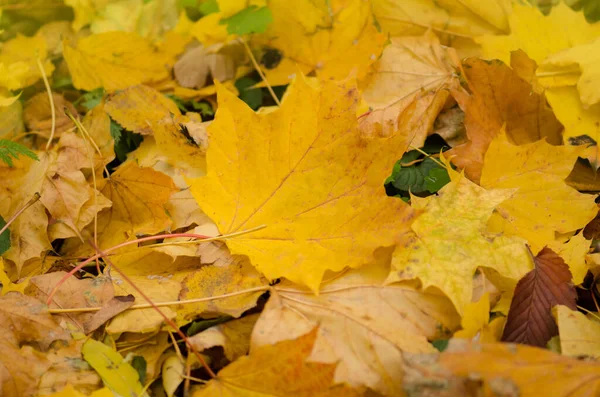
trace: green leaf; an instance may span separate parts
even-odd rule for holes
[[[446,169],[441,167],[439,168],[434,168],[430,170],[428,176],[425,177],[425,185],[427,190],[431,193],[435,193],[441,189],[444,186],[450,182],[450,178]]]
[[[395,166],[395,171],[392,175],[393,180],[392,183],[395,188],[402,191],[409,191],[415,194],[426,192],[428,191],[425,178],[427,177],[432,169],[441,167],[432,159],[427,158],[421,162],[407,166],[402,166],[402,164],[406,164],[404,158],[396,164],[401,164],[399,168]]]
[[[97,88],[97,89],[87,92],[80,97],[74,104],[81,102],[81,105],[85,107],[88,111],[92,109],[100,103],[104,94],[104,88]]]
[[[119,144],[124,130],[120,125],[111,118],[110,121],[110,132],[111,136],[114,140],[115,144],[115,146]]]
[[[10,240],[10,229],[7,228],[0,236],[0,255],[3,255],[9,249],[11,245]],[[2,229],[6,224],[6,222],[2,216],[0,216],[0,229]]]
[[[206,0],[200,4],[198,8],[200,12],[204,15],[208,15],[214,13],[219,12],[219,6],[216,0]]]
[[[263,33],[267,30],[268,26],[273,20],[272,13],[268,7],[263,7],[259,8],[253,5],[235,14],[228,18],[220,20],[220,24],[227,24],[227,30],[229,34],[242,35],[253,33]]]
[[[18,143],[8,140],[0,139],[0,160],[6,163],[9,167],[13,167],[13,158],[18,159],[20,155],[24,155],[31,158],[35,160],[39,160],[37,156],[34,152],[30,150],[26,147]]]
[[[70,77],[63,77],[54,80],[51,88],[58,89],[69,87],[72,87],[72,78]]]
[[[144,384],[146,380],[147,372],[147,363],[144,357],[142,356],[134,356],[131,362],[131,365],[138,373],[140,383]]]
[[[247,104],[251,108],[255,110],[262,106],[263,100],[262,90],[258,88],[248,88],[255,85],[258,82],[248,77],[242,77],[235,82],[236,87],[240,93],[239,98]]]
[[[176,104],[180,111],[185,112],[183,113],[187,112],[187,109],[185,105],[185,101],[181,98],[173,94],[165,94],[166,97],[172,100]]]
[[[209,328],[226,322],[234,318],[230,316],[222,316],[212,319],[205,319],[199,320],[192,322],[186,332],[187,336],[192,336],[201,332]]]
[[[212,107],[209,103],[205,102],[198,102],[194,100],[192,100],[190,105],[194,108],[192,109],[199,111],[203,117],[210,117],[214,116],[214,111]]]
[[[439,339],[431,342],[434,347],[440,352],[443,352],[448,347],[449,341],[444,339]]]

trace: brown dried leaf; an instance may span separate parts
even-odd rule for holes
[[[114,289],[112,283],[106,278],[102,277],[98,277],[94,279],[78,279],[70,276],[59,288],[53,298],[50,308],[55,309],[80,308],[95,307],[101,306],[108,301],[114,296]],[[36,276],[31,278],[28,286],[24,292],[28,295],[46,301],[50,293],[58,283],[64,276],[66,272],[60,271]],[[89,312],[71,313],[58,315],[57,317],[66,321],[73,323],[83,331],[83,324],[90,320],[94,314]]]
[[[391,39],[391,45],[385,48],[381,58],[374,65],[373,72],[368,75],[364,93],[364,97],[372,111],[360,120],[360,129],[363,134],[381,136],[390,136],[397,132],[407,136],[414,147],[421,147],[431,130],[436,117],[444,106],[449,96],[449,88],[459,86],[455,71],[459,66],[460,62],[454,49],[441,46],[435,34],[429,31],[421,37],[399,37]]]
[[[40,92],[28,100],[24,106],[23,119],[28,130],[43,136],[49,138],[51,133],[52,117],[48,94],[45,92]],[[61,95],[56,93],[52,94],[55,112],[55,133],[54,137],[58,137],[63,133],[75,127],[74,123],[70,119],[65,112],[65,107],[73,116],[78,114],[74,106]]]
[[[549,248],[543,248],[534,260],[535,268],[526,274],[517,284],[502,337],[502,341],[526,344],[534,346],[545,347],[550,338],[558,334],[558,329],[551,313],[552,307],[559,304],[567,306],[573,310],[577,310],[575,302],[577,295],[574,287],[571,282],[572,277],[568,267],[562,258]]]
[[[462,90],[453,90],[453,95],[465,113],[465,125],[469,141],[452,149],[448,154],[457,156],[452,160],[455,164],[464,169],[468,177],[474,181],[478,181],[481,175],[484,156],[490,143],[499,132],[502,126],[506,123],[506,134],[511,143],[519,145],[546,138],[548,143],[555,145],[562,144],[562,126],[548,106],[544,97],[532,91],[531,85],[519,77],[517,73],[498,60],[488,62],[474,58],[466,59],[462,64],[471,94],[467,94]]]
[[[89,320],[84,323],[84,332],[88,334],[94,331],[104,324],[104,323],[132,306],[135,302],[135,297],[130,294],[126,296],[116,296],[104,304],[101,309],[92,316]]]

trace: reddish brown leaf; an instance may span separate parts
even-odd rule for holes
[[[558,334],[558,329],[551,313],[552,307],[560,304],[576,310],[576,292],[571,280],[572,276],[567,265],[562,258],[550,249],[546,247],[540,251],[534,260],[535,268],[526,274],[517,284],[511,304],[507,320],[502,337],[502,341],[526,344],[534,346],[545,347],[550,338]]]

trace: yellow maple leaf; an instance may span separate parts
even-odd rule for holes
[[[485,292],[478,302],[470,302],[466,307],[461,322],[462,329],[453,334],[455,338],[462,338],[469,339],[473,338],[482,331],[482,329],[488,325],[490,308],[489,293]]]
[[[486,225],[495,208],[514,194],[514,189],[501,189],[487,190],[474,184],[465,177],[447,167],[452,181],[439,191],[438,195],[425,198],[412,197],[412,205],[415,209],[424,211],[412,224],[413,233],[404,234],[403,243],[397,246],[392,262],[393,269],[389,277],[390,281],[418,278],[422,281],[424,288],[437,287],[447,295],[461,314],[471,300],[473,272],[480,266],[494,269],[504,276],[516,281],[534,266],[531,257],[525,246],[525,240],[516,237],[496,236],[486,234]]]
[[[255,327],[252,337],[252,349],[300,336],[319,324],[318,335],[310,357],[311,361],[330,363],[339,362],[335,375],[335,382],[344,382],[356,387],[368,387],[384,395],[400,395],[402,390],[403,352],[421,353],[435,351],[428,340],[448,337],[458,326],[459,318],[450,301],[443,295],[423,292],[409,283],[383,284],[389,273],[391,250],[387,248],[375,263],[345,273],[324,284],[318,296],[306,289],[286,281],[271,288],[271,295]]]
[[[47,47],[45,39],[41,36],[27,37],[19,35],[17,37],[4,43],[0,55],[0,87],[4,87],[10,90],[15,90],[26,87],[38,81],[42,77],[40,68],[37,63],[39,59],[44,69],[44,73],[49,77],[54,70],[54,66],[51,60],[47,60]]]
[[[357,396],[363,394],[342,384],[333,385],[333,375],[337,364],[331,363],[315,363],[306,361],[312,349],[317,334],[316,329],[294,340],[280,342],[274,345],[264,346],[252,351],[249,356],[242,357],[219,371],[218,376],[207,382],[205,386],[194,393],[192,397],[205,397],[218,395],[224,397],[248,397],[286,395],[292,395],[301,397],[326,396]]]
[[[176,52],[183,50],[184,43],[174,51],[160,51],[148,40],[141,37],[134,33],[122,32],[107,32],[90,36],[80,39],[75,46],[65,40],[64,44],[64,57],[69,69],[75,87],[88,91],[101,87],[110,92],[126,88],[133,85],[156,81],[169,78],[169,67],[174,63]]]
[[[580,233],[575,236],[571,237],[568,242],[556,240],[547,245],[562,258],[569,267],[572,277],[573,284],[578,285],[582,283],[590,267],[586,263],[585,258],[590,248],[591,242],[584,237],[583,233]]]
[[[135,85],[127,88],[123,90],[108,96],[105,105],[105,110],[108,115],[126,129],[142,135],[149,135],[153,134],[153,130],[160,121],[171,116],[177,116],[181,114],[176,104],[171,100],[152,88],[144,85]]]
[[[382,51],[385,38],[374,25],[369,3],[361,0],[335,1],[328,5],[325,1],[298,0],[291,3],[285,0],[270,0],[269,7],[273,16],[273,22],[265,33],[256,37],[255,42],[271,49],[279,49],[283,55],[281,62],[273,68],[265,67],[265,74],[271,85],[279,85],[288,84],[294,75],[300,72],[306,74],[314,70],[320,78],[344,79],[355,69],[358,80],[364,77],[370,65],[375,61]]]
[[[29,278],[19,283],[13,283],[7,275],[4,268],[4,260],[0,256],[0,283],[2,284],[2,288],[0,292],[1,295],[5,295],[9,292],[13,291],[14,292],[18,292],[23,294],[29,283]]]
[[[407,227],[414,213],[402,200],[385,196],[382,185],[397,158],[397,154],[405,151],[408,145],[404,137],[397,135],[386,139],[362,137],[358,132],[355,114],[357,99],[356,89],[348,82],[327,82],[313,89],[302,76],[290,86],[280,109],[267,113],[255,113],[247,105],[223,88],[219,89],[219,110],[216,118],[209,127],[210,143],[207,154],[208,173],[206,177],[192,181],[192,191],[202,210],[213,219],[223,234],[250,229],[265,225],[264,229],[225,241],[233,254],[248,255],[252,263],[269,279],[284,277],[317,290],[325,270],[340,270],[345,267],[358,267],[368,262],[377,247],[393,245],[397,235]]]
[[[590,24],[586,21],[583,12],[576,12],[561,1],[548,15],[543,15],[538,8],[527,5],[514,5],[513,10],[508,19],[510,30],[510,35],[483,35],[475,39],[482,47],[482,55],[490,59],[497,58],[508,64],[510,60],[510,52],[521,49],[531,58],[539,64],[550,55],[580,44],[585,44],[597,38],[600,34],[600,24]]]
[[[164,230],[169,223],[169,219],[163,207],[175,189],[173,181],[166,175],[148,168],[142,168],[131,162],[126,162],[114,173],[109,178],[98,181],[98,190],[113,203],[112,207],[101,212],[98,217],[98,246],[108,248],[133,237],[137,233],[153,234]]]
[[[600,322],[597,315],[593,313],[587,316],[580,312],[572,310],[566,306],[562,305],[558,305],[551,309],[559,330],[559,334],[561,353],[567,356],[578,357],[587,356],[595,358],[600,357]]]
[[[200,313],[223,313],[238,317],[256,305],[257,300],[267,289],[267,282],[247,261],[242,259],[235,263],[231,263],[225,266],[204,266],[199,270],[188,275],[181,283],[182,290],[178,300],[188,300],[228,294],[249,289],[259,289],[256,291],[235,296],[190,304],[181,305],[177,311],[177,323],[181,325],[189,323]]]
[[[365,79],[363,95],[370,109],[366,116],[360,119],[360,129],[366,133],[388,136],[398,132],[405,135],[413,147],[421,147],[430,131],[437,116],[447,102],[450,87],[458,88],[459,83],[456,71],[460,66],[460,61],[454,49],[441,46],[438,38],[429,30],[421,37],[407,37],[391,38],[391,44],[385,48],[381,57],[375,64]]]
[[[382,28],[393,36],[404,36],[421,34],[428,29],[432,29],[438,33],[446,33],[451,35],[472,37],[484,34],[497,34],[509,31],[508,20],[511,10],[511,0],[493,0],[482,2],[475,0],[415,0],[410,3],[404,4],[395,0],[373,0],[373,11]]]
[[[534,254],[555,240],[555,233],[570,233],[582,228],[596,216],[598,210],[593,196],[580,193],[566,184],[564,180],[569,175],[583,148],[564,146],[553,146],[542,140],[518,146],[513,145],[508,142],[505,135],[501,134],[491,142],[485,157],[480,186],[489,189],[519,188],[514,194],[498,206],[496,212],[490,222],[494,222],[494,229],[501,230],[506,236],[517,235],[527,240]]]

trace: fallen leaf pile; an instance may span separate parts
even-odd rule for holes
[[[573,1],[345,0],[64,0],[48,2],[16,0],[0,7],[0,396],[16,396],[327,396],[600,395],[600,217],[599,212],[600,168],[600,9],[594,0]]]

